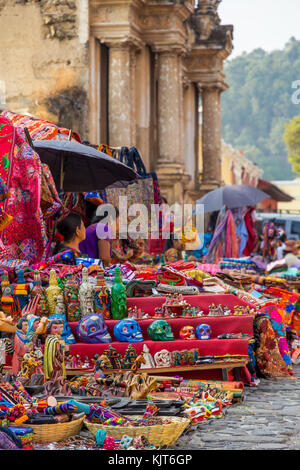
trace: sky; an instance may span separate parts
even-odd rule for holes
[[[257,48],[262,48],[268,52],[277,49],[282,49],[287,41],[293,36],[300,41],[300,0],[223,0],[218,9],[221,20],[221,24],[234,24],[234,48],[230,58],[233,58],[240,54],[244,51],[249,52]]]

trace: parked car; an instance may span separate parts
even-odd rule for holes
[[[257,220],[262,222],[269,221],[273,221],[278,228],[280,227],[284,229],[288,239],[293,239],[298,241],[300,238],[300,215],[294,214],[267,213],[256,213]]]

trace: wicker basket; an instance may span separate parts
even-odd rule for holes
[[[39,443],[56,442],[65,440],[72,436],[79,434],[83,424],[84,417],[73,421],[62,423],[47,424],[35,425],[30,425],[22,424],[22,426],[32,428],[34,433],[33,443]]]
[[[107,431],[107,435],[117,439],[121,439],[123,435],[127,435],[133,437],[144,435],[150,443],[156,446],[170,446],[179,438],[190,422],[188,418],[175,417],[162,417],[162,420],[172,420],[171,424],[156,425],[150,426],[129,426],[119,427],[95,423],[91,423],[85,419],[84,422],[89,431],[96,435],[98,430],[103,430]],[[139,418],[142,416],[130,416],[130,418]]]

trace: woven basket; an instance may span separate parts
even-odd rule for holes
[[[175,417],[171,417],[162,417],[162,420],[172,420],[171,424],[156,425],[150,426],[131,426],[119,427],[95,423],[91,423],[85,419],[84,422],[89,431],[96,435],[98,430],[103,430],[107,431],[107,435],[117,439],[122,439],[123,434],[133,437],[144,435],[150,443],[156,446],[170,446],[179,438],[190,422],[190,420],[185,418]],[[142,416],[130,416],[130,418],[139,418]]]
[[[33,429],[34,434],[33,443],[39,443],[56,442],[65,440],[72,436],[79,434],[83,424],[84,417],[80,418],[80,419],[64,423],[45,424],[37,425],[30,425],[22,424],[22,427],[29,427]]]

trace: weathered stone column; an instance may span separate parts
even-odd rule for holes
[[[189,178],[184,169],[184,153],[183,149],[184,141],[183,131],[184,127],[183,118],[184,114],[183,109],[182,59],[181,58],[181,50],[170,49],[159,51],[158,56],[158,153],[157,172],[162,191],[167,197],[169,203],[178,202],[182,202],[184,197],[184,187]]]
[[[135,86],[134,82],[135,72],[134,68],[135,64],[135,51],[129,43],[118,45],[110,45],[109,50],[109,144],[114,147],[123,146],[131,146],[135,145],[135,114],[134,110],[135,102]]]
[[[203,176],[202,180],[201,191],[208,191],[220,186],[221,182],[221,121],[220,96],[222,89],[221,87],[212,85],[213,86],[202,85],[202,144],[203,166]]]

